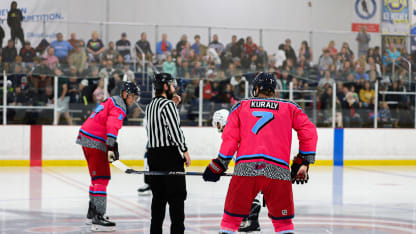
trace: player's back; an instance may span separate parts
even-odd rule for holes
[[[296,111],[300,109],[296,104],[285,100],[272,98],[265,99],[257,98],[240,101],[241,108],[238,116],[240,120],[240,134],[241,136],[239,148],[237,154],[237,163],[251,161],[259,161],[259,159],[269,159],[273,161],[283,161],[289,164],[290,158],[290,153],[292,138],[292,130],[294,115]]]
[[[109,123],[108,118],[112,115],[116,114],[116,120],[122,122],[126,114],[126,106],[124,102],[120,96],[114,96],[107,99],[100,104],[95,109],[81,127],[80,131],[86,134],[90,134],[87,136],[104,139],[102,140],[105,141],[107,137],[108,128],[107,124],[112,124],[114,123]]]

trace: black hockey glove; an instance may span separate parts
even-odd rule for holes
[[[119,160],[118,143],[116,142],[114,142],[113,146],[109,146],[107,147],[107,151],[108,161],[111,163],[117,160]]]
[[[222,174],[224,173],[226,169],[225,167],[217,157],[215,160],[214,158],[206,168],[204,172],[203,177],[204,181],[207,181],[216,182],[220,179],[221,175]]]
[[[303,184],[308,182],[309,178],[308,172],[309,168],[309,162],[302,158],[303,157],[296,156],[295,158],[294,156],[293,162],[291,166],[291,180],[293,185],[296,182],[298,185],[299,183]],[[303,165],[307,166],[306,173],[300,173],[298,174],[300,167]]]

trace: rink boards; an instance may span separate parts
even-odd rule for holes
[[[414,142],[416,135],[416,129],[342,129],[318,128],[317,165],[416,165],[416,146]],[[86,166],[80,146],[74,143],[80,126],[14,125],[16,126],[1,126],[0,142],[2,142],[0,149],[0,166]],[[217,155],[221,142],[220,135],[215,129],[208,127],[182,127],[194,166],[202,166],[207,164],[209,160]],[[142,166],[146,140],[146,134],[143,127],[131,126],[121,128],[118,139],[121,159],[127,164],[133,166]],[[293,131],[291,156],[298,152],[298,141],[296,133]]]

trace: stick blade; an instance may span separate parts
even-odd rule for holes
[[[132,170],[125,165],[125,164],[118,160],[113,162],[112,161],[112,165],[113,165],[122,171],[123,171],[127,173],[129,173],[126,171],[128,171]]]

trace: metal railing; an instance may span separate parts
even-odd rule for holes
[[[3,72],[3,103],[0,107],[3,111],[3,125],[7,124],[7,112],[9,109],[26,110],[43,110],[41,109],[49,110],[53,110],[53,124],[55,125],[59,124],[58,119],[59,109],[57,101],[59,97],[58,88],[59,80],[63,77],[55,76],[53,78],[53,94],[54,100],[53,105],[45,106],[29,106],[27,105],[15,106],[7,104],[8,90],[8,78],[6,72]],[[324,115],[323,110],[318,108],[317,103],[318,91],[313,89],[305,90],[296,90],[292,82],[288,84],[289,90],[276,90],[280,93],[284,93],[289,96],[289,100],[300,103],[309,103],[308,109],[309,113],[309,116],[314,123],[318,125],[322,124],[318,118],[318,110],[321,115]],[[380,95],[392,95],[411,96],[407,99],[410,104],[408,111],[414,108],[414,126],[416,129],[416,109],[414,105],[416,102],[416,92],[402,91],[379,91],[379,80],[374,83],[375,96],[374,99],[374,105],[372,110],[374,117],[372,126],[376,129],[378,126],[379,104],[381,103]],[[204,84],[209,81],[205,79],[199,79],[198,84],[198,107],[197,114],[198,118],[197,123],[198,126],[203,126],[210,118],[204,111],[204,105],[213,101],[204,100]],[[332,85],[332,104],[330,126],[333,128],[337,127],[336,122],[338,110],[337,109],[337,87],[334,82]],[[244,82],[244,98],[250,97],[249,90],[251,89],[249,80],[243,80],[240,82]],[[304,94],[308,95],[308,99],[302,98],[295,99],[295,94]],[[107,78],[103,89],[108,90],[109,81],[108,83],[108,78]],[[414,95],[414,104],[411,99]],[[149,77],[147,74],[142,74],[143,76],[147,75]]]

